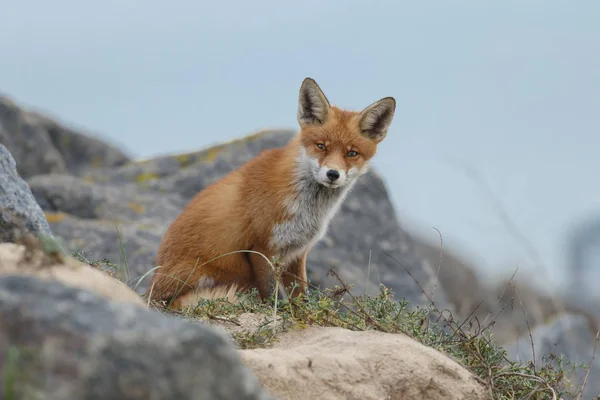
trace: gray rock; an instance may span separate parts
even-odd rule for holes
[[[571,363],[588,365],[593,356],[596,332],[599,326],[598,322],[580,314],[563,314],[547,324],[538,326],[531,331],[536,357],[535,361],[538,366],[549,361],[548,356],[552,354],[557,356],[564,355],[567,361]],[[504,346],[507,351],[508,357],[514,360],[525,361],[533,361],[531,339],[527,333],[510,345]],[[583,398],[590,399],[600,395],[600,356],[598,353],[592,365]],[[574,388],[579,388],[587,371],[581,368],[577,368],[574,374],[570,375]],[[600,346],[596,352],[600,352]]]
[[[7,97],[0,95],[0,143],[5,145],[12,154],[16,161],[19,174],[25,179],[37,174],[54,173],[65,173],[78,174],[87,169],[122,165],[130,159],[125,154],[116,148],[94,138],[71,129],[40,113],[23,109],[17,105]]]
[[[567,271],[566,294],[570,300],[574,303],[590,312],[595,314],[597,318],[600,318],[600,294],[597,289],[597,284],[600,280],[600,271],[597,267],[600,260],[598,256],[598,251],[600,248],[600,215],[594,213],[585,217],[579,222],[568,232],[566,245],[567,259]]]
[[[234,141],[192,153],[134,162],[119,167],[90,170],[78,177],[54,174],[33,177],[29,181],[33,193],[42,208],[48,213],[53,231],[65,240],[72,250],[81,250],[91,258],[108,258],[125,266],[125,259],[132,278],[137,279],[155,266],[155,255],[162,236],[169,225],[196,193],[266,149],[285,145],[294,133],[285,131],[265,131]],[[400,228],[384,182],[375,172],[370,172],[359,181],[332,222],[327,236],[309,254],[307,265],[309,278],[315,286],[328,287],[338,283],[334,278],[326,276],[328,270],[333,267],[347,283],[356,285],[355,293],[363,293],[368,282],[368,293],[377,292],[379,282],[386,284],[396,293],[397,298],[405,298],[413,305],[428,303],[420,289],[406,269],[428,290],[432,288],[434,275],[431,267],[413,249],[414,243],[408,234]],[[438,287],[436,297],[442,307],[447,303],[442,289]],[[140,292],[146,289],[149,276],[136,287]]]
[[[261,387],[254,375],[243,365],[231,341],[212,327],[203,324],[188,322],[178,318],[132,305],[109,301],[90,292],[61,284],[57,282],[22,276],[0,277],[0,354],[0,376],[4,378],[0,383],[0,393],[7,393],[7,385],[13,385],[15,398],[55,400],[87,399],[92,400],[154,400],[169,399],[222,400],[267,399],[272,398]]]
[[[13,242],[19,238],[23,233],[27,231],[37,235],[41,234],[52,235],[50,228],[42,210],[36,201],[28,185],[18,174],[16,168],[16,164],[10,152],[0,143],[0,242]]]

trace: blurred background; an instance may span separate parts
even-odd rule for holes
[[[19,102],[90,131],[138,159],[196,149],[268,128],[296,128],[297,91],[304,76],[315,78],[334,105],[359,109],[384,96],[395,96],[398,106],[394,122],[373,164],[385,179],[401,221],[434,243],[440,239],[432,226],[442,231],[445,243],[474,259],[482,279],[510,275],[518,265],[521,274],[531,274],[531,283],[552,291],[570,284],[572,263],[575,258],[592,274],[600,256],[594,256],[592,236],[600,239],[600,231],[581,228],[583,221],[600,220],[600,188],[597,183],[600,118],[600,2],[592,1],[419,2],[338,0],[281,2],[272,0],[203,2],[189,0],[132,2],[109,0],[95,3],[67,0],[48,2],[20,1],[3,4],[0,44],[0,89]],[[577,228],[588,243],[577,257],[569,252],[571,234]],[[583,282],[600,282],[599,273]]]
[[[284,130],[295,129],[298,91],[305,76],[314,78],[334,105],[358,110],[385,96],[394,96],[398,104],[392,125],[373,162],[384,183],[371,176],[309,257],[309,280],[324,285],[328,267],[338,267],[350,283],[376,288],[381,281],[414,304],[424,296],[407,273],[376,250],[393,249],[428,286],[439,271],[439,307],[450,307],[461,320],[495,321],[491,330],[513,359],[532,359],[531,340],[535,341],[537,361],[550,352],[563,353],[574,362],[587,363],[594,359],[600,323],[600,156],[600,2],[596,0],[564,1],[454,1],[309,0],[285,2],[270,0],[175,1],[19,1],[5,2],[0,7],[0,142],[10,151],[55,234],[67,240],[71,249],[122,263],[121,240],[130,266],[139,276],[154,266],[154,254],[166,227],[196,192],[266,147],[284,143]],[[600,357],[595,357],[586,398],[600,393]],[[271,133],[212,151],[211,146],[263,130]],[[372,251],[378,275],[369,276]],[[441,232],[443,239],[443,262],[439,264]],[[120,221],[121,237],[112,221]]]

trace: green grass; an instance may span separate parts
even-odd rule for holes
[[[16,347],[10,346],[8,350],[7,358],[5,362],[4,374],[3,379],[3,398],[7,400],[16,400],[15,386],[16,376],[16,367],[18,356],[18,351]]]
[[[8,347],[6,359],[2,361],[3,373],[0,377],[0,399],[11,400],[35,400],[43,398],[42,394],[36,391],[33,387],[32,383],[36,377],[43,368],[36,358],[36,353],[25,346],[16,346],[12,345]]]

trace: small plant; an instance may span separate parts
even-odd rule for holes
[[[84,253],[83,251],[78,251],[71,253],[72,257],[81,262],[89,265],[95,268],[97,268],[103,271],[112,277],[116,277],[117,271],[119,270],[119,266],[113,263],[107,258],[100,258],[93,260],[89,259]]]
[[[0,398],[8,400],[28,400],[41,399],[40,394],[36,392],[34,383],[40,383],[35,381],[35,377],[40,368],[39,360],[31,349],[22,346],[10,345],[7,350],[6,358],[0,361],[0,370],[4,371],[0,378]]]
[[[3,398],[9,400],[16,400],[16,394],[15,383],[16,379],[18,356],[19,358],[18,349],[12,345],[8,350],[7,359],[6,357],[4,368],[3,385]]]
[[[64,243],[60,239],[47,234],[39,234],[38,237],[40,244],[42,250],[48,255],[53,255],[57,257],[61,257],[67,254],[65,250]]]

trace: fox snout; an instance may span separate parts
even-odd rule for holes
[[[316,179],[322,184],[327,187],[336,188],[342,186],[346,183],[347,175],[346,171],[341,168],[324,165],[320,167]]]
[[[339,180],[340,175],[339,171],[338,171],[335,169],[331,169],[326,172],[327,179],[328,178],[331,182],[335,182],[338,178]]]

